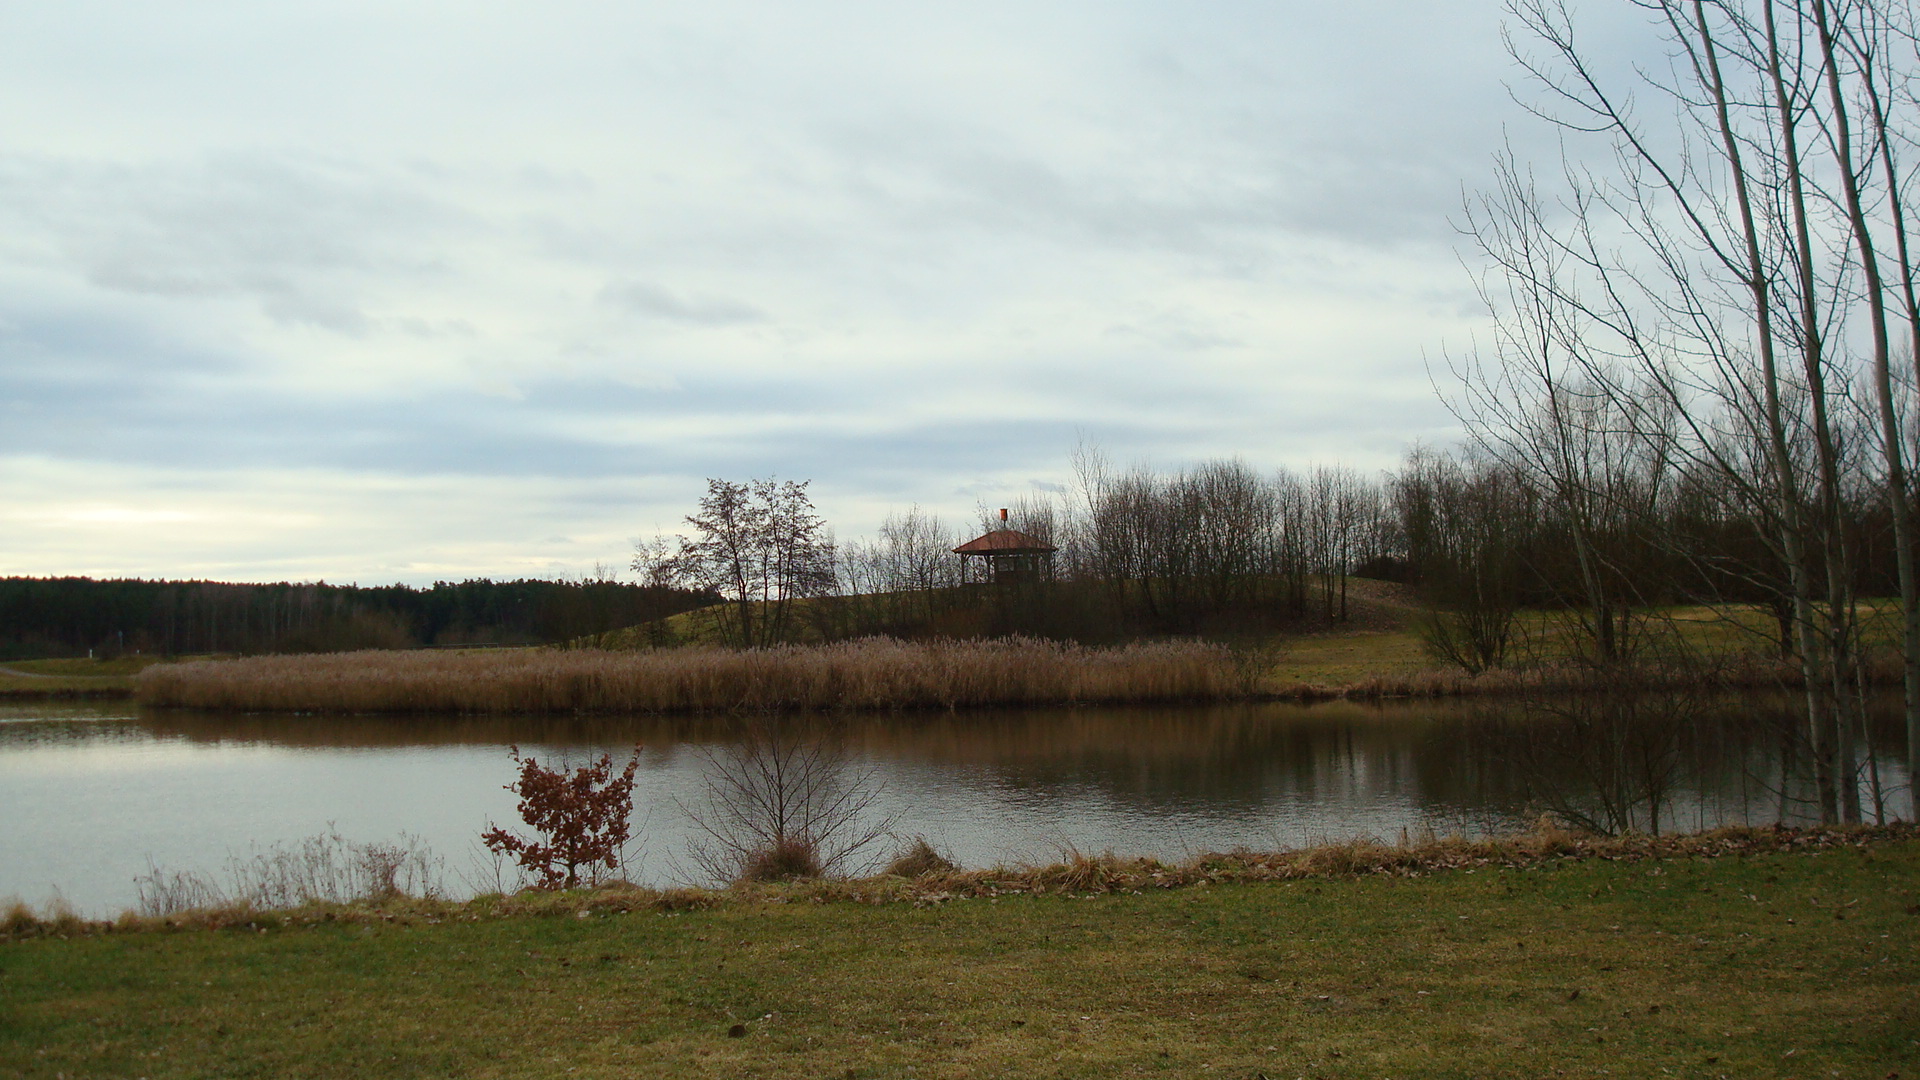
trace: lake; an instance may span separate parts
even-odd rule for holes
[[[1267,849],[1368,836],[1392,842],[1422,832],[1475,834],[1522,829],[1548,811],[1597,827],[1672,830],[1804,820],[1807,780],[1795,754],[1790,699],[1749,698],[1701,704],[1657,698],[1631,700],[1567,698],[1530,707],[1461,703],[1182,706],[936,713],[787,721],[793,737],[831,740],[875,792],[874,812],[894,815],[897,836],[923,835],[964,866],[1056,861],[1068,851],[1180,858],[1239,847]],[[603,752],[621,758],[641,744],[635,795],[636,850],[627,875],[648,885],[700,882],[689,856],[709,779],[737,734],[725,720],[690,718],[323,717],[150,711],[125,703],[0,705],[0,892],[41,906],[58,896],[86,916],[110,916],[137,903],[135,878],[155,868],[222,876],[229,859],[332,831],[354,842],[415,837],[444,860],[446,888],[456,894],[492,887],[496,870],[476,839],[490,823],[517,826],[510,745],[549,764],[580,764]],[[1887,814],[1906,814],[1903,734],[1894,700],[1874,707],[1872,765]],[[1862,771],[1867,818],[1875,816],[1874,775]]]

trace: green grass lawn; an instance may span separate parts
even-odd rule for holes
[[[1920,841],[1895,841],[1868,848],[1653,861],[1560,861],[1523,869],[1452,870],[1425,877],[1330,878],[1090,896],[1013,896],[929,904],[736,903],[709,910],[254,930],[121,933],[0,943],[0,1075],[12,1077],[972,1077],[976,1076],[1469,1077],[1875,1077],[1920,1075]]]
[[[1391,679],[1449,667],[1427,649],[1415,624],[1418,611],[1411,609],[1401,625],[1285,636],[1276,639],[1277,661],[1270,680],[1279,688],[1303,684],[1334,688],[1351,686],[1375,678]],[[1634,629],[1636,647],[1680,651],[1701,656],[1774,653],[1777,631],[1768,612],[1752,606],[1675,606],[1640,611]],[[1520,664],[1563,661],[1578,654],[1581,646],[1575,612],[1526,610],[1519,613],[1509,662]],[[1869,647],[1886,647],[1898,643],[1898,604],[1888,600],[1864,601],[1859,608],[1863,638]]]
[[[1307,634],[1281,639],[1275,646],[1278,659],[1268,679],[1272,685],[1284,687],[1300,684],[1333,687],[1349,685],[1375,676],[1388,677],[1407,675],[1439,666],[1439,662],[1429,655],[1416,632],[1404,629]]]

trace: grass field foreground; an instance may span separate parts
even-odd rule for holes
[[[1920,1062],[1920,841],[1908,839],[1819,850],[1637,861],[1592,858],[1451,870],[1423,877],[1375,875],[1073,895],[925,898],[918,904],[806,903],[801,892],[692,911],[326,924],[295,929],[123,933],[0,943],[0,1074],[11,1076],[939,1077],[1167,1075],[1369,1077],[1798,1077],[1915,1075]]]

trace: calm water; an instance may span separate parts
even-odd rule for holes
[[[898,835],[924,834],[965,866],[1053,860],[1068,849],[1179,858],[1202,851],[1285,846],[1364,835],[1393,840],[1424,828],[1471,833],[1519,828],[1549,809],[1606,827],[1679,829],[1803,819],[1805,779],[1795,765],[1786,708],[1761,701],[1723,702],[1704,712],[1663,702],[1568,701],[1542,712],[1455,705],[1280,705],[991,712],[795,722],[799,735],[835,738],[878,785],[877,809],[896,814]],[[510,745],[553,764],[644,746],[635,799],[639,852],[629,876],[652,885],[698,880],[686,854],[715,750],[732,737],[721,721],[647,719],[270,717],[144,711],[128,705],[37,705],[0,709],[0,894],[43,904],[58,895],[84,914],[106,916],[136,903],[135,878],[155,867],[221,875],[229,858],[334,830],[352,841],[386,841],[411,833],[444,859],[449,890],[462,893],[494,876],[475,839],[490,823],[517,824]],[[1874,726],[1887,813],[1907,810],[1898,722],[1884,709]]]

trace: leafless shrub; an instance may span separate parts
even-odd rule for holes
[[[853,763],[835,732],[802,732],[782,725],[775,717],[764,715],[743,719],[733,742],[705,751],[709,767],[701,799],[685,809],[700,833],[688,853],[699,871],[716,882],[844,876],[854,870],[871,847],[888,834],[895,819],[875,807],[881,791],[873,769]]]

